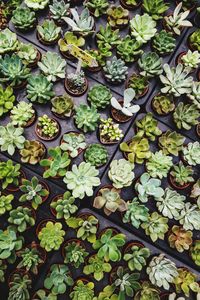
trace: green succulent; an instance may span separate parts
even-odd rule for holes
[[[143,2],[143,6],[142,6],[145,12],[146,12],[150,15],[151,15],[154,20],[157,20],[162,19],[162,14],[166,12],[167,11],[169,7],[169,3],[165,3],[165,1],[163,0],[151,0],[153,1],[144,0]]]
[[[88,100],[94,107],[98,109],[102,109],[109,105],[110,101],[112,97],[112,94],[110,89],[104,85],[100,84],[96,84],[89,90],[88,95]]]
[[[163,71],[162,66],[162,58],[160,58],[158,54],[154,52],[148,52],[146,53],[145,53],[139,58],[138,63],[139,66],[142,71],[139,73],[143,76],[148,77],[146,78],[151,78],[156,76],[162,74]]]
[[[11,184],[17,186],[18,186],[19,182],[20,172],[20,168],[21,168],[20,164],[13,164],[13,161],[11,160],[7,160],[6,162],[2,161],[1,163],[0,161],[0,180],[2,180],[2,187],[3,189],[7,188],[7,186]]]
[[[63,137],[62,142],[60,146],[61,150],[66,151],[67,151],[70,157],[73,158],[77,157],[79,154],[79,152],[85,149],[87,145],[85,140],[85,136],[82,134],[74,132],[70,132],[63,135]]]
[[[16,232],[9,228],[8,227],[5,231],[1,230],[0,231],[0,259],[3,260],[7,260],[9,264],[13,264],[15,262],[16,258],[16,251],[20,250],[22,248],[24,240],[23,237],[19,236],[16,235]]]
[[[4,262],[6,261],[0,260],[0,282],[3,283],[5,282],[5,274],[7,267],[6,263]]]
[[[5,56],[0,58],[0,82],[5,83],[9,83],[11,87],[12,86],[16,87],[20,85],[24,82],[26,81],[29,76],[30,72],[30,69],[26,67],[21,60],[18,55],[14,54],[13,53],[10,57],[7,53]]]
[[[62,20],[64,18],[62,17],[67,17],[70,13],[69,7],[70,9],[70,4],[65,2],[64,0],[53,0],[53,2],[50,6],[49,4],[50,15],[51,13],[51,18],[58,22]]]
[[[136,121],[137,131],[138,129],[137,136],[142,137],[146,137],[151,140],[149,141],[154,141],[156,137],[161,135],[162,131],[158,128],[158,121],[154,118],[152,113],[148,113],[141,119]]]
[[[100,133],[100,137],[101,141],[105,142],[116,142],[120,140],[124,135],[122,129],[119,128],[119,124],[115,123],[114,122],[112,118],[107,118],[109,119],[101,119],[101,124],[99,125]]]
[[[3,54],[8,53],[12,51],[12,52],[16,50],[18,45],[18,42],[16,33],[13,32],[7,28],[5,29],[0,31],[0,55]]]
[[[38,55],[38,51],[36,47],[30,43],[22,43],[22,42],[18,44],[17,53],[17,55],[21,58],[23,63],[27,65],[34,64],[37,60]]]
[[[108,60],[103,68],[104,74],[107,81],[113,83],[122,83],[126,79],[128,72],[128,68],[123,60],[119,59],[115,56],[111,59],[113,60]]]
[[[61,27],[58,27],[53,20],[50,20],[46,19],[46,21],[45,19],[41,25],[37,25],[37,31],[39,35],[39,36],[44,42],[51,43],[56,42],[59,37],[61,33]]]
[[[14,273],[14,274],[10,283],[10,287],[9,291],[8,300],[18,300],[16,299],[29,300],[30,298],[30,296],[29,291],[31,287],[31,279],[30,279],[28,274],[23,274],[25,275],[18,273]]]
[[[41,257],[39,250],[36,248],[28,249],[30,248],[26,248],[22,250],[18,252],[17,251],[17,256],[21,259],[20,263],[17,265],[17,269],[25,268],[27,272],[31,271],[33,274],[37,275],[38,273],[38,267],[39,265],[44,263],[44,261]]]
[[[55,210],[57,219],[61,219],[64,218],[65,220],[65,221],[73,214],[78,210],[78,208],[75,204],[75,199],[71,194],[69,191],[67,191],[55,201],[51,202],[51,204],[50,206]]]
[[[74,94],[80,95],[79,94],[79,93],[81,94],[85,93],[86,88],[87,89],[85,73],[81,69],[81,71],[67,74],[66,80],[67,84],[67,88]]]
[[[70,298],[70,299],[75,300],[85,299],[89,300],[93,300],[94,296],[94,284],[93,282],[89,282],[85,283],[81,280],[78,280],[73,288],[72,292],[69,294]]]
[[[38,206],[42,204],[42,198],[46,197],[49,195],[49,191],[43,187],[43,185],[39,183],[39,181],[37,177],[35,176],[33,177],[32,177],[30,181],[26,179],[23,179],[22,181],[22,185],[20,185],[20,189],[23,194],[23,195],[20,196],[19,201],[20,202],[31,202],[31,206],[36,210],[38,207]]]
[[[180,102],[176,108],[173,114],[173,118],[176,125],[178,129],[182,129],[189,130],[191,129],[193,125],[197,125],[198,123],[198,118],[200,117],[200,113],[196,105],[194,104],[185,104],[182,102]]]
[[[190,250],[191,257],[194,262],[197,266],[200,266],[200,241],[198,240],[196,240],[192,246]]]
[[[120,196],[120,191],[114,188],[106,188],[106,187],[100,189],[97,196],[95,198],[92,206],[98,209],[104,208],[104,213],[109,216],[110,214],[115,212],[116,211],[124,212],[127,208],[127,204],[126,203]]]
[[[32,165],[36,165],[44,156],[46,152],[46,149],[42,143],[36,140],[30,141],[31,140],[26,140],[24,144],[24,146],[22,150],[20,150],[21,160],[24,163],[28,163]]]
[[[85,39],[83,37],[79,37],[74,34],[73,32],[68,31],[64,34],[64,38],[63,39],[59,39],[58,43],[60,51],[64,52],[68,52],[68,46],[72,44],[78,47],[83,47],[85,44]]]
[[[84,104],[78,104],[80,105],[75,108],[75,117],[74,115],[75,122],[78,128],[83,130],[85,133],[93,131],[97,128],[98,123],[100,116],[97,112],[97,109],[93,106],[90,107]]]
[[[136,270],[141,271],[144,266],[146,266],[146,261],[149,256],[150,256],[150,252],[149,248],[133,245],[130,250],[125,253],[123,259],[127,262],[128,266],[128,268],[132,271]]]
[[[192,198],[197,199],[197,203],[200,208],[200,179],[198,179],[194,185],[193,185],[190,196]]]
[[[100,180],[98,176],[99,175],[99,171],[89,162],[81,162],[78,166],[74,164],[72,167],[71,171],[67,171],[63,180],[66,184],[68,189],[73,191],[72,192],[73,197],[77,198],[82,199],[87,195],[89,197],[93,195],[93,188],[100,185]]]
[[[164,240],[165,234],[166,233],[167,233],[169,227],[168,226],[168,218],[166,218],[156,212],[153,212],[149,217],[148,221],[142,223],[141,227],[145,230],[145,234],[150,237],[153,242],[158,241],[156,240],[160,239]]]
[[[164,154],[171,154],[175,156],[178,156],[179,150],[180,152],[183,148],[183,144],[185,140],[185,137],[175,131],[173,131],[167,130],[166,132],[162,134],[159,138],[159,146],[162,150]]]
[[[50,221],[48,221],[43,228],[39,231],[38,238],[40,241],[40,246],[46,250],[48,252],[52,251],[53,250],[58,250],[63,242],[64,240],[65,231],[63,230],[62,229],[62,225],[60,222],[56,222],[54,223]]]
[[[181,63],[183,63],[183,64],[186,68],[189,67],[193,69],[194,69],[198,68],[200,61],[200,55],[198,51],[191,52],[193,51],[189,50],[188,51],[188,52],[181,57]]]
[[[97,42],[99,50],[103,47],[102,46],[106,47],[109,49],[116,46],[120,44],[120,40],[119,29],[112,30],[114,29],[108,24],[106,24],[106,27],[104,27],[101,25],[100,24],[99,30],[100,31],[96,33]]]
[[[50,271],[49,273],[44,281],[44,287],[49,290],[55,295],[60,295],[65,293],[67,289],[67,288],[72,286],[74,282],[70,274],[70,270],[69,270],[68,266],[67,266],[63,264],[54,264],[52,265],[51,266]]]
[[[80,242],[80,244],[72,241],[67,244],[64,249],[64,263],[69,264],[70,264],[77,269],[78,267],[79,269],[80,265],[84,263],[85,261],[85,259],[88,255],[89,254],[82,245]]]
[[[143,163],[145,159],[149,159],[151,157],[151,153],[149,144],[148,139],[144,137],[140,137],[139,135],[135,135],[131,140],[130,143],[124,142],[120,144],[120,150],[126,153],[128,153],[128,158],[129,162],[133,164],[136,163],[141,164]]]
[[[187,202],[181,212],[179,217],[179,221],[181,225],[182,225],[185,230],[200,230],[199,218],[200,216],[200,210],[197,205],[194,204],[194,205],[189,202]]]
[[[44,137],[51,138],[55,136],[56,136],[59,131],[58,124],[54,119],[52,119],[45,114],[41,116],[38,119],[37,127],[38,127],[40,131],[40,135]]]
[[[86,150],[85,149],[84,155],[85,161],[91,163],[91,165],[96,166],[94,167],[99,167],[105,164],[107,164],[106,163],[108,159],[108,152],[106,148],[103,145],[99,144],[90,144]]]
[[[111,229],[106,229],[106,231],[102,234],[100,238],[96,240],[97,241],[93,244],[93,248],[94,250],[98,250],[97,255],[100,258],[104,258],[104,261],[106,262],[113,261],[111,262],[116,262],[121,260],[121,253],[120,249],[125,243],[126,237],[124,234],[120,233],[114,234],[113,230]]]
[[[57,295],[53,295],[52,293],[42,289],[39,289],[36,293],[33,300],[57,300]]]
[[[46,178],[53,177],[57,176],[64,177],[67,171],[67,167],[68,167],[70,163],[70,159],[68,153],[66,152],[62,153],[60,147],[57,147],[53,148],[49,148],[48,151],[49,156],[50,154],[50,159],[44,159],[40,161],[40,165],[48,169],[43,173],[43,177]]]
[[[99,297],[94,297],[93,300],[118,300],[118,295],[113,293],[115,292],[115,287],[112,285],[106,285],[108,286],[104,287],[103,291],[100,292],[98,296]]]
[[[191,101],[194,104],[198,107],[199,110],[200,108],[200,82],[195,82],[195,80],[192,84],[192,91],[187,94],[187,96]]]
[[[42,104],[44,104],[48,102],[55,94],[53,90],[53,84],[47,80],[46,76],[45,76],[41,74],[37,75],[34,74],[29,77],[27,87],[27,98],[32,102],[36,102]]]
[[[127,25],[129,21],[129,11],[121,6],[120,5],[116,6],[115,5],[111,5],[106,11],[108,19],[108,23],[111,27],[115,28],[122,27]]]
[[[0,192],[0,216],[4,214],[8,211],[10,211],[12,208],[12,202],[14,198],[14,195],[11,194],[5,195]]]
[[[17,231],[21,233],[28,229],[28,227],[31,227],[35,225],[35,220],[33,216],[33,212],[30,208],[26,207],[19,206],[15,209],[12,209],[9,214],[8,222],[12,225],[15,230],[15,227]]]
[[[38,10],[42,10],[49,4],[49,0],[24,0],[24,3],[30,8],[37,11]]]
[[[99,255],[92,255],[94,256],[90,256],[87,263],[84,267],[83,269],[83,273],[86,275],[91,275],[93,276],[95,280],[100,281],[104,278],[104,273],[108,273],[110,272],[112,268],[111,266],[108,262],[104,262],[104,259],[99,257],[97,256]]]
[[[143,281],[141,285],[141,289],[137,292],[134,298],[134,300],[160,300],[160,295],[159,297],[160,291],[153,285],[147,281]]]
[[[97,18],[106,13],[106,10],[109,6],[108,0],[90,0],[84,3],[85,8],[86,7],[91,11],[92,11],[95,17],[97,17]]]
[[[170,247],[174,249],[175,248],[178,252],[182,253],[185,250],[189,250],[190,247],[193,241],[192,238],[193,234],[192,231],[187,231],[180,226],[174,225],[172,228],[168,237],[168,240]]]
[[[110,165],[110,168],[108,174],[109,179],[113,182],[113,186],[118,189],[125,187],[127,187],[131,185],[135,176],[133,170],[134,166],[128,161],[124,159],[120,159],[118,160],[113,160]]]
[[[196,293],[199,292],[199,285],[197,281],[198,279],[197,275],[189,270],[185,268],[178,268],[178,275],[174,279],[173,283],[175,284],[176,292],[179,293],[183,292],[185,296],[189,297],[190,296],[190,292],[192,291]]]
[[[142,96],[149,84],[148,79],[146,77],[139,74],[135,74],[135,73],[129,77],[128,82],[128,87],[134,89],[136,94],[136,99]]]
[[[13,155],[14,154],[16,149],[22,149],[24,145],[25,139],[23,135],[24,129],[19,127],[16,128],[12,123],[9,123],[5,126],[0,126],[0,141],[1,151],[7,151],[9,155]]]
[[[0,84],[0,117],[4,114],[10,111],[13,107],[15,100],[15,94],[14,96],[12,87],[9,86],[4,89]]]
[[[153,153],[146,163],[147,172],[148,172],[151,177],[157,177],[160,179],[167,177],[168,173],[170,169],[173,165],[172,157],[165,154],[164,154],[161,150],[154,153]]]
[[[152,42],[153,47],[158,53],[160,55],[167,55],[173,52],[175,48],[176,44],[176,39],[174,38],[172,33],[165,30],[162,30],[158,33],[157,33],[153,39],[153,44]]]
[[[192,143],[193,142],[188,143],[186,147],[183,147],[183,156],[187,163],[191,166],[197,166],[195,165],[200,164],[200,143],[197,141]]]
[[[194,180],[193,176],[194,172],[192,168],[190,166],[186,166],[181,162],[180,161],[178,165],[174,165],[170,173],[170,174],[173,178],[174,182],[179,186],[183,186],[188,183],[193,182],[194,182]]]
[[[149,214],[149,210],[145,205],[141,204],[140,203],[137,198],[134,198],[132,201],[127,203],[127,210],[124,215],[123,219],[123,223],[129,223],[133,226],[138,229],[142,222],[144,222],[148,221]]]
[[[92,215],[90,215],[85,218],[77,217],[71,217],[66,220],[67,225],[71,228],[76,229],[77,229],[77,238],[82,240],[86,240],[90,243],[95,243],[98,224],[99,223],[98,219],[94,216]]]
[[[200,51],[200,29],[198,29],[194,31],[189,37],[189,42],[193,49],[194,49],[198,51]]]
[[[123,59],[126,63],[133,62],[136,60],[137,56],[143,54],[143,50],[141,49],[142,43],[132,38],[128,35],[125,35],[127,36],[123,38],[121,42],[117,47],[117,54],[121,57],[119,58]]]
[[[14,9],[13,15],[11,19],[11,20],[15,27],[16,28],[23,31],[23,30],[27,30],[31,29],[35,26],[36,22],[37,21],[35,12],[30,9],[27,7],[17,7],[15,11]]]
[[[11,113],[10,117],[13,125],[21,126],[21,127],[25,126],[30,119],[34,116],[35,112],[31,103],[28,103],[24,101],[20,101],[11,111]]]
[[[175,105],[173,101],[170,96],[166,95],[158,94],[160,95],[157,95],[153,98],[152,105],[157,114],[161,115],[166,115],[171,112],[175,109]]]

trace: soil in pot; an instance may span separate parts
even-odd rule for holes
[[[72,85],[71,87],[70,84],[68,80],[67,79],[66,77],[65,82],[66,83],[64,83],[66,91],[72,96],[80,96],[86,93],[86,92],[88,88],[88,82],[86,78],[85,79],[85,83],[81,90],[79,90],[75,89]]]
[[[125,123],[129,121],[132,117],[133,116],[128,116],[124,114],[120,111],[116,109],[113,107],[111,107],[111,114],[114,120],[120,123]],[[123,100],[122,100],[118,102],[121,103],[119,104],[123,105]]]
[[[47,136],[42,133],[42,129],[38,124],[38,122],[35,127],[35,132],[37,136],[41,139],[45,141],[51,141],[55,139],[59,136],[60,132],[60,126],[57,120],[53,118],[50,119],[55,122],[58,130],[52,137]]]

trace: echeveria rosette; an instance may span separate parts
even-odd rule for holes
[[[4,128],[4,126],[0,126],[0,141],[1,151],[7,151],[9,155],[13,155],[15,153],[15,149],[23,149],[23,148],[25,141],[25,137],[23,136],[24,130],[23,128],[19,127],[16,128],[12,123],[8,123]]]
[[[14,198],[14,195],[11,194],[5,195],[0,192],[0,216],[4,214],[8,211],[10,211],[12,208],[12,202]]]
[[[141,223],[148,221],[149,214],[149,210],[145,205],[141,204],[140,203],[137,198],[134,198],[132,201],[127,203],[127,209],[124,215],[123,219],[123,223],[129,223],[133,226],[138,229],[140,227]]]
[[[146,163],[147,172],[148,172],[151,177],[157,177],[160,179],[167,177],[169,171],[173,164],[172,157],[164,154],[161,150],[151,154],[151,156]]]
[[[49,1],[50,0],[25,0],[24,3],[30,8],[34,10],[42,10],[48,5]]]
[[[200,217],[200,210],[197,205],[189,203],[186,203],[183,209],[180,214],[179,219],[180,224],[182,225],[185,230],[192,230],[197,229],[195,230],[200,230],[200,221],[199,223]]]
[[[88,259],[88,263],[85,266],[83,270],[83,272],[84,274],[93,276],[95,280],[100,281],[102,280],[105,275],[103,274],[105,273],[109,273],[112,269],[111,265],[107,262],[104,262],[104,259],[99,257],[97,256],[99,255],[93,255]]]
[[[11,52],[12,51],[14,52],[16,49],[18,45],[18,42],[16,33],[12,32],[10,29],[6,28],[7,29],[1,30],[0,35],[0,55]]]
[[[128,161],[124,159],[120,159],[118,160],[113,160],[110,165],[110,169],[108,173],[109,179],[113,182],[113,186],[118,189],[125,187],[127,187],[131,185],[133,180],[135,176],[133,170],[133,164],[132,164]]]
[[[200,143],[197,141],[193,142],[192,144],[192,142],[188,143],[189,144],[185,147],[183,147],[183,156],[187,163],[192,166],[197,166],[195,165],[200,164]]]
[[[167,233],[169,227],[168,226],[168,218],[166,218],[156,212],[153,212],[149,217],[147,221],[141,224],[141,226],[145,231],[146,235],[150,236],[151,240],[154,242],[160,239],[164,240],[165,234],[166,233]]]

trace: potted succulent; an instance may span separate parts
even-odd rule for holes
[[[54,139],[59,135],[60,131],[60,126],[58,122],[54,119],[49,117],[45,114],[44,115],[39,117],[38,120],[38,121],[35,127],[35,132],[36,134],[40,139],[49,141]]]
[[[166,30],[162,30],[154,36],[152,44],[153,49],[160,55],[163,56],[171,54],[174,50],[176,45],[176,41],[171,32],[167,32]]]
[[[9,214],[8,222],[10,223],[12,228],[21,233],[22,232],[26,231],[26,230],[35,225],[35,221],[36,217],[35,213],[31,208],[23,206],[19,206],[15,209],[12,209]]]
[[[159,146],[162,150],[164,154],[171,154],[175,156],[178,156],[179,152],[184,148],[183,146],[184,140],[185,142],[185,137],[175,131],[173,131],[167,130],[166,132],[162,134],[159,138]]]
[[[94,283],[92,282],[87,281],[80,279],[79,280],[78,279],[73,287],[72,291],[69,295],[70,299],[75,300],[83,298],[84,300],[84,298],[88,300],[93,300],[94,298]]]
[[[70,131],[72,132],[65,133],[62,138],[60,146],[61,150],[66,151],[67,151],[70,157],[73,158],[77,157],[86,147],[87,145],[86,143],[84,134],[82,134],[78,132],[74,132]]]
[[[34,295],[32,300],[57,300],[57,295],[54,295],[50,292],[43,289],[39,289]]]
[[[181,63],[186,67],[191,68],[191,72],[198,68],[200,61],[200,55],[198,51],[197,50],[192,52],[191,50],[188,50],[188,52],[182,52],[178,55],[177,60],[178,65],[180,63]]]
[[[141,2],[140,0],[120,0],[120,4],[125,8],[129,10],[132,10],[139,6]]]
[[[139,74],[133,73],[128,79],[126,82],[126,88],[130,88],[134,89],[135,93],[136,93],[135,98],[137,99],[142,97],[145,96],[148,91],[149,87],[149,83],[147,77],[143,76]]]
[[[63,19],[65,17],[69,16],[70,14],[70,4],[65,2],[64,0],[53,0],[52,4],[49,5],[49,10],[50,18],[52,18],[56,23],[56,24],[60,25],[64,25],[65,23]]]
[[[173,166],[171,172],[170,170],[169,177],[170,183],[172,186],[173,187],[177,189],[185,189],[189,187],[194,180],[193,176],[194,172],[191,166],[186,166],[181,162],[179,162],[179,164]]]
[[[38,163],[45,156],[46,152],[46,147],[40,142],[36,140],[30,141],[32,140],[26,140],[24,144],[23,149],[20,150],[21,160],[24,163],[28,163],[32,165],[34,165]]]
[[[16,298],[16,294],[19,298],[26,300],[30,299],[30,296],[29,291],[31,287],[32,282],[28,274],[27,273],[19,272],[14,272],[16,273],[12,274],[12,278],[10,279],[9,286],[9,292],[8,299],[12,299]]]
[[[20,169],[21,168],[20,164],[14,164],[12,160],[7,160],[6,162],[2,161],[1,163],[0,161],[0,179],[2,184],[2,188],[5,189],[13,191],[15,191],[19,190],[19,184],[22,179],[22,177],[26,177],[25,176]]]
[[[51,45],[55,44],[58,40],[61,34],[61,27],[58,27],[53,20],[51,20],[45,19],[41,25],[37,25],[37,37],[40,42],[41,43],[45,45]]]
[[[82,62],[82,68],[86,69],[88,71],[93,73],[98,72],[100,71],[103,65],[105,65],[105,58],[103,54],[98,50],[96,49],[89,49],[85,50],[86,53],[93,57],[93,58],[96,62],[96,66],[90,66],[86,63]]]
[[[86,250],[85,246],[83,242],[77,239],[72,239],[65,242],[67,243],[64,244],[62,252],[64,260],[64,263],[69,264],[77,269],[85,262],[85,258],[87,257],[89,253]]]
[[[24,2],[27,6],[35,11],[41,10],[45,9],[48,4],[49,4],[49,0],[25,0]]]
[[[95,0],[87,0],[84,2],[84,6],[88,8],[92,15],[93,15],[97,18],[101,16],[106,13],[106,9],[109,7],[109,3],[108,0],[101,0],[103,1]]]
[[[103,291],[100,292],[98,297],[94,297],[93,300],[104,299],[108,298],[109,299],[114,300],[118,300],[118,296],[119,295],[115,294],[115,289],[117,289],[113,286],[115,285],[106,285],[103,290]]]
[[[118,160],[114,160],[111,162],[108,174],[109,179],[112,181],[113,185],[116,189],[120,189],[124,187],[127,187],[131,185],[135,176],[134,172],[133,171],[134,166],[128,161],[124,159],[120,159]]]
[[[185,147],[184,146],[182,150],[183,154],[183,157],[182,157],[185,162],[191,166],[197,166],[195,165],[200,164],[199,154],[200,152],[200,143],[197,141],[192,143],[193,142],[188,143]]]
[[[141,244],[136,242],[132,242],[125,248],[123,259],[125,260],[130,271],[134,271],[136,270],[141,271],[144,266],[146,266],[147,262],[146,261],[150,255],[150,251],[149,248],[143,247],[145,246]]]
[[[117,57],[115,56],[111,59],[113,60],[108,60],[103,68],[103,73],[105,78],[109,83],[117,85],[125,81],[126,78],[128,73],[128,68],[125,64],[125,62],[121,59],[117,59]]]
[[[140,137],[145,137],[149,139],[151,141],[155,141],[156,137],[161,135],[162,133],[158,126],[158,121],[154,118],[152,113],[148,112],[144,117],[136,121],[136,126],[137,136]]]
[[[199,178],[193,186],[191,191],[190,198],[195,199],[195,202],[196,200],[198,204],[200,200],[200,180]]]
[[[123,223],[129,223],[134,227],[138,229],[140,226],[142,222],[144,222],[148,221],[149,215],[149,210],[145,205],[140,203],[137,198],[135,198],[131,201],[128,201],[127,204],[127,209],[122,219]]]
[[[197,281],[197,275],[185,268],[178,268],[178,274],[174,279],[173,283],[175,284],[176,292],[179,293],[183,292],[185,296],[189,297],[191,291],[196,292],[200,291],[199,290],[199,285]]]
[[[199,40],[200,34],[200,29],[195,30],[190,36],[189,35],[188,42],[190,49],[194,51],[195,50],[199,51],[200,47],[200,38]]]
[[[168,230],[168,218],[166,218],[156,212],[154,212],[149,216],[148,220],[141,224],[141,227],[145,230],[145,234],[150,237],[153,242],[158,241],[156,240],[160,239],[164,240],[165,234]]]
[[[108,17],[108,24],[115,29],[117,28],[121,29],[127,26],[129,21],[129,11],[121,6],[120,5],[116,6],[115,5],[111,5],[107,10],[106,12]]]
[[[8,86],[4,89],[0,84],[0,117],[1,117],[12,109],[14,105],[15,99],[16,99],[14,94],[13,91],[12,87]]]
[[[108,160],[108,152],[104,145],[98,144],[90,144],[86,149],[84,153],[84,157],[85,161],[90,163],[92,165],[98,168],[106,164]]]
[[[100,141],[101,143],[106,145],[113,144],[117,144],[120,139],[124,136],[123,131],[119,128],[119,124],[115,123],[114,123],[112,118],[107,118],[109,119],[101,119],[101,123],[99,126],[99,135]]]
[[[154,111],[155,112],[160,116],[166,116],[175,110],[175,105],[172,97],[168,95],[160,94],[158,94],[154,96],[152,100],[151,105]]]
[[[96,127],[97,128],[100,115],[97,111],[97,109],[93,106],[89,107],[88,105],[83,104],[79,104],[79,106],[75,107],[75,115],[74,117],[75,123],[78,129],[80,129],[84,131],[84,133],[95,131]]]
[[[158,179],[166,178],[170,169],[173,165],[172,157],[165,154],[161,151],[161,150],[151,154],[151,156],[146,163],[146,168],[148,173],[151,177],[160,178]]]
[[[85,40],[82,36],[78,37],[75,33],[68,31],[66,32],[65,32],[64,36],[61,40],[60,38],[58,42],[59,49],[62,55],[67,58],[73,60],[74,60],[74,58],[69,52],[68,46],[72,44],[80,48],[84,46],[85,44]]]
[[[200,215],[200,210],[198,206],[189,202],[185,203],[184,207],[180,213],[179,219],[179,223],[182,225],[185,230],[195,230],[193,229],[199,230],[200,226],[199,227],[198,219]]]
[[[15,152],[16,149],[23,149],[25,141],[25,137],[23,136],[24,130],[23,128],[19,127],[13,127],[15,126],[11,123],[9,123],[5,126],[0,126],[0,141],[1,151],[7,151],[9,155],[11,155],[12,156]]]
[[[34,29],[36,25],[37,21],[36,15],[34,11],[27,7],[18,7],[13,11],[11,20],[15,27],[17,29],[20,31],[28,31]]]
[[[14,198],[14,195],[10,194],[6,195],[7,194],[2,194],[0,191],[0,216],[6,213],[6,212],[11,210],[12,208],[12,202]]]
[[[163,15],[169,8],[169,7],[168,3],[165,3],[164,0],[159,1],[155,0],[151,0],[150,3],[148,0],[144,0],[143,3],[142,7],[144,11],[150,15],[153,19],[157,21],[157,20],[162,19]]]
[[[0,32],[0,55],[16,51],[18,44],[17,36],[16,33],[13,32],[7,28]]]
[[[120,44],[120,40],[119,29],[115,29],[115,30],[108,24],[106,24],[106,27],[104,27],[101,25],[100,24],[99,30],[96,34],[95,36],[97,43],[99,49],[100,47],[100,49],[104,46],[105,48],[105,44],[107,45],[108,49],[112,49],[118,45]]]
[[[91,275],[95,280],[100,281],[104,278],[105,274],[103,273],[110,273],[110,272],[112,269],[110,263],[104,261],[104,258],[100,258],[96,253],[95,255],[91,255],[87,260],[83,269],[83,273],[86,275]]]
[[[60,95],[56,96],[53,98],[51,100],[52,107],[51,110],[58,118],[65,119],[69,117],[73,114],[74,106],[74,102],[72,98],[69,95],[65,94],[64,95]]]
[[[192,231],[186,230],[184,229],[180,226],[174,225],[171,229],[169,234],[168,237],[168,241],[171,248],[175,248],[178,252],[182,253],[185,250],[189,250],[189,249],[191,246],[193,241],[192,238],[193,234]]]
[[[143,281],[141,285],[141,289],[138,291],[137,292],[134,297],[134,300],[139,300],[143,299],[146,300],[150,299],[155,300],[160,300],[160,292],[158,288],[157,288],[149,282],[147,281]]]
[[[100,110],[106,108],[110,103],[112,95],[112,93],[110,89],[104,85],[100,84],[96,84],[91,88],[90,89],[87,96],[87,100],[89,101],[91,105],[97,108],[97,110]]]
[[[200,113],[199,110],[195,104],[184,104],[183,102],[179,102],[179,103],[175,109],[173,115],[173,119],[178,129],[182,129],[189,130],[191,129],[193,125],[197,125],[198,123],[198,118],[200,117]]]
[[[200,265],[200,242],[199,240],[195,240],[191,248],[190,249],[190,254],[192,259],[194,263],[198,266]]]
[[[117,55],[123,60],[127,63],[131,63],[135,61],[139,55],[143,54],[143,50],[141,48],[142,45],[141,42],[133,40],[131,36],[127,35],[126,37],[122,39],[121,43],[118,45],[117,46]]]
[[[17,55],[21,58],[23,63],[26,64],[27,64],[28,67],[33,68],[37,66],[37,64],[41,57],[41,54],[39,50],[31,44],[29,43],[19,43],[18,46],[17,51]]]
[[[79,96],[84,95],[88,88],[88,82],[86,77],[83,71],[81,70],[82,71],[78,72],[67,74],[65,81],[65,88],[68,93],[73,96]]]
[[[163,70],[162,64],[162,60],[156,52],[146,52],[139,58],[138,63],[139,67],[141,71],[140,74],[145,77],[147,78],[151,78],[162,74]]]
[[[16,106],[15,105],[11,111],[11,116],[10,114],[11,121],[14,126],[23,127],[28,127],[32,125],[35,120],[36,114],[36,113],[31,103],[23,102],[25,101],[20,101]]]

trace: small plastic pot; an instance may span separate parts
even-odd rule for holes
[[[147,93],[149,89],[149,83],[144,89],[142,93],[136,96],[139,98],[140,98],[144,97]],[[125,83],[125,87],[126,89],[130,87],[129,84],[130,78],[136,76],[137,76],[139,75],[135,73],[131,73],[133,74],[127,79]]]
[[[49,137],[42,135],[41,130],[42,129],[38,126],[38,122],[35,127],[35,132],[38,137],[42,140],[46,141],[50,141],[54,140],[59,136],[60,132],[61,128],[60,130],[60,125],[56,119],[52,118],[50,119],[55,122],[57,126],[58,130],[58,131],[54,136],[50,137]]]
[[[122,112],[118,110],[113,107],[111,107],[111,114],[114,120],[120,123],[125,123],[131,120],[132,116],[127,116],[122,113]],[[122,106],[123,104],[123,100],[120,100],[119,102]]]
[[[191,183],[190,182],[185,184],[182,186],[178,185],[175,181],[173,176],[169,174],[168,178],[169,180],[170,185],[175,189],[180,190],[184,190],[190,187],[191,185]]]
[[[52,198],[51,203],[56,202],[57,202],[58,199],[62,199],[63,197],[63,195],[61,194],[57,195],[56,196]],[[56,213],[57,214],[55,209],[51,207],[51,204],[50,207],[51,213],[54,214],[52,215],[56,217]]]
[[[51,222],[55,224],[57,222],[55,220],[51,219],[44,219],[46,220],[42,220],[37,226],[36,228],[36,232],[37,238],[39,233],[45,226],[46,226],[47,222]]]
[[[38,31],[37,30],[36,34],[38,41],[42,44],[46,46],[53,45],[55,45],[59,39],[60,37],[60,33],[59,35],[55,40],[51,41],[44,41],[40,35]]]
[[[63,245],[61,251],[61,253],[64,260],[65,258],[65,247],[69,244],[73,243],[74,242],[78,245],[79,245],[83,248],[85,249],[86,248],[84,242],[81,240],[75,238],[71,238],[71,239],[66,240]]]
[[[65,82],[64,84],[65,88],[69,95],[70,94],[72,96],[77,97],[81,96],[85,94],[88,88],[88,81],[86,77],[85,80],[85,84],[83,90],[81,92],[70,89],[68,82],[67,78],[66,80],[65,78]]]
[[[154,107],[154,104],[153,104],[155,100],[155,97],[162,95],[159,93],[157,94],[153,97],[153,98],[151,102],[151,107],[153,111],[154,111],[156,115],[161,116],[167,116],[171,114],[175,109],[175,105],[174,105],[174,109],[171,111],[167,113],[165,113],[159,114]],[[174,100],[173,99],[171,100],[173,104],[174,104]]]

